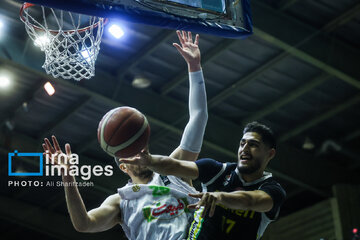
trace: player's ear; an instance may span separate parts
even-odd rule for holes
[[[276,150],[273,148],[271,148],[268,153],[268,161],[270,161],[273,157],[274,159],[275,153],[276,155]]]
[[[128,170],[125,163],[120,163],[119,167],[121,171],[122,171],[127,174],[128,172]]]

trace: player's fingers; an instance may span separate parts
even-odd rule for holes
[[[59,161],[58,154],[59,156],[58,152],[54,152],[56,153],[51,154],[50,158],[52,163],[55,164],[59,164]]]
[[[196,34],[195,40],[194,44],[195,42],[195,45],[198,45],[199,43],[199,34]]]
[[[123,158],[120,158],[119,161],[123,163],[130,164],[137,164],[137,159],[135,158],[125,158],[127,159]]]
[[[47,148],[51,154],[54,154],[55,152],[55,150],[51,145],[50,141],[46,138],[44,140],[47,147]]]
[[[189,30],[188,33],[188,38],[189,42],[193,43],[192,42],[192,34]]]
[[[202,213],[203,217],[205,217],[212,204],[214,197],[210,194],[207,193],[204,197],[203,199],[204,199],[203,205],[205,206],[204,212]]]
[[[178,36],[178,38],[181,44],[183,45],[184,43],[184,41],[182,37],[181,31],[177,30],[176,32]]]
[[[71,147],[69,143],[66,143],[65,146],[65,151],[67,155],[71,155],[72,151],[71,153]]]
[[[213,201],[214,198],[210,193],[206,200],[206,204],[210,207]]]
[[[60,151],[61,153],[61,149],[56,137],[53,135],[52,134],[52,139],[54,147],[56,151]]]
[[[216,199],[213,199],[211,203],[210,212],[209,210],[209,215],[211,218],[214,214],[216,206]]]
[[[209,209],[209,205],[205,205],[204,209],[201,215],[202,218],[205,218],[206,214]]]
[[[49,156],[49,159],[51,157],[48,155],[50,155],[49,151],[47,150],[45,150],[45,152],[43,154],[44,158],[45,157]]]
[[[175,43],[173,43],[173,46],[181,53],[182,52],[182,48],[179,44]]]
[[[205,194],[201,193],[189,193],[188,196],[198,198],[203,198],[201,197]]]
[[[205,193],[200,200],[197,205],[198,205],[198,207],[202,206],[206,206],[206,205],[208,198],[208,193]]]
[[[184,42],[187,42],[188,41],[186,32],[184,31],[182,31],[182,35]]]
[[[196,209],[197,205],[197,203],[193,204],[191,204],[187,205],[187,208],[192,209]]]
[[[47,149],[46,146],[46,144],[44,142],[42,145],[44,152],[45,153]]]

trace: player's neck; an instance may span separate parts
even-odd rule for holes
[[[152,179],[154,175],[153,173],[150,177],[147,177],[145,178],[133,176],[131,177],[133,185],[134,184],[145,184],[149,183]]]
[[[256,180],[261,178],[263,175],[263,171],[261,171],[263,170],[259,171],[249,174],[241,174],[241,176],[244,180],[246,182],[252,182]]]

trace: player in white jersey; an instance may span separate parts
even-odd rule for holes
[[[115,159],[121,170],[129,176],[131,180],[125,187],[118,189],[118,193],[111,195],[97,208],[87,211],[84,203],[76,186],[74,177],[61,174],[64,184],[67,205],[74,228],[81,232],[98,232],[107,230],[120,223],[127,237],[131,239],[164,239],[168,240],[175,239],[184,239],[188,226],[188,218],[191,214],[187,208],[188,204],[196,200],[189,197],[187,193],[194,193],[195,189],[189,185],[191,181],[187,179],[182,179],[172,176],[161,176],[146,167],[121,163],[120,159]],[[198,45],[199,39],[197,34],[193,42],[191,33],[176,31],[181,45],[174,43],[174,45],[187,63],[189,72],[189,120],[185,128],[180,144],[170,156],[174,158],[192,161],[196,160],[200,151],[207,121],[207,110],[205,86],[200,63],[201,57]],[[53,135],[53,146],[47,138],[43,146],[45,154],[61,154],[61,148]],[[65,144],[66,154],[71,155],[70,144]]]

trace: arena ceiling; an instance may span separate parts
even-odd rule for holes
[[[271,126],[279,138],[276,158],[272,160],[268,168],[289,193],[280,216],[284,216],[332,196],[332,185],[337,184],[359,184],[360,157],[360,129],[359,125],[360,113],[360,1],[354,0],[313,1],[307,0],[251,0],[255,33],[245,40],[225,39],[203,34],[199,39],[208,98],[209,116],[201,157],[211,157],[220,161],[236,161],[236,154],[243,127],[247,122],[255,120]],[[6,91],[0,91],[0,151],[2,163],[1,178],[1,227],[3,239],[16,239],[19,232],[46,239],[87,239],[103,237],[112,238],[121,232],[120,227],[99,235],[78,234],[73,230],[67,213],[63,188],[8,187],[8,180],[35,180],[41,177],[24,178],[8,177],[7,172],[8,153],[16,149],[20,152],[40,152],[43,138],[56,134],[62,146],[69,141],[74,152],[79,153],[81,164],[113,164],[112,159],[102,151],[97,142],[96,133],[98,122],[107,111],[115,107],[126,105],[135,107],[147,115],[152,129],[150,148],[151,153],[168,155],[178,146],[183,129],[188,119],[187,100],[188,86],[186,65],[171,43],[178,41],[174,31],[130,23],[125,24],[125,36],[120,40],[115,40],[105,33],[96,65],[96,77],[78,82],[52,78],[41,69],[44,59],[43,54],[29,38],[19,17],[21,2],[12,0],[0,1],[0,17],[5,22],[0,33],[0,70],[12,74],[14,84]],[[114,177],[94,177],[95,187],[79,189],[88,209],[98,206],[106,197],[127,181],[127,177],[116,170]],[[130,83],[138,74],[151,80],[151,86],[145,89],[134,88]],[[56,94],[51,97],[44,91],[43,84],[49,80],[56,87]],[[31,159],[26,159],[21,168],[34,165]],[[315,145],[312,149],[303,149],[304,142]]]

